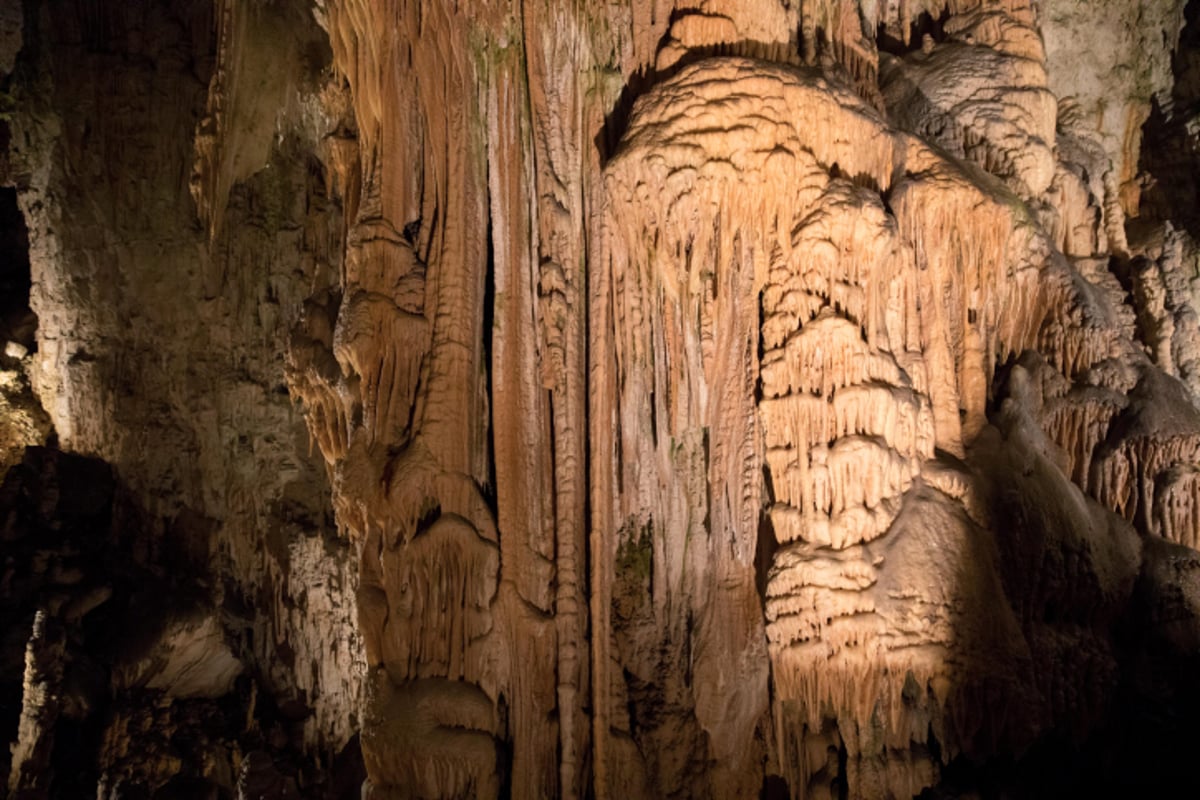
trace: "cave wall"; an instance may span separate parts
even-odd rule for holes
[[[1021,0],[502,2],[220,0],[213,4],[25,3],[6,168],[28,223],[38,346],[28,370],[64,449],[106,459],[157,523],[152,548],[183,551],[188,568],[205,575],[231,649],[271,693],[303,704],[302,748],[327,757],[359,734],[371,798],[455,796],[912,796],[955,777],[954,769],[1096,740],[1119,750],[1120,701],[1141,702],[1139,679],[1187,649],[1183,632],[1130,644],[1129,628],[1189,616],[1158,596],[1186,597],[1200,528],[1196,248],[1185,219],[1164,202],[1141,131],[1168,133],[1190,62],[1178,52],[1184,2]]]
[[[219,633],[264,695],[305,707],[296,737],[312,758],[331,758],[357,733],[361,658],[352,597],[358,580],[354,560],[332,514],[327,477],[311,450],[301,415],[288,396],[280,347],[316,274],[337,269],[340,216],[313,154],[315,135],[298,112],[278,131],[273,110],[260,147],[243,155],[256,165],[229,195],[223,232],[208,235],[189,191],[209,82],[217,68],[217,9],[193,2],[124,4],[82,3],[25,4],[24,44],[10,80],[18,111],[10,118],[6,180],[16,186],[29,231],[32,284],[29,303],[37,316],[37,350],[28,359],[28,372],[62,449],[109,462],[145,514],[144,559],[200,582],[203,605],[214,610]],[[307,11],[267,9],[261,24],[293,26],[294,36],[263,57],[306,97],[318,91],[325,39]],[[167,607],[191,603],[168,595],[162,599]],[[113,776],[107,791],[121,792],[120,778]]]

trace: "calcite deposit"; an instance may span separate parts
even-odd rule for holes
[[[13,797],[628,798],[1076,796],[1200,787],[1190,768],[1200,616],[1200,232],[1195,206],[1200,96],[1200,2],[1036,0],[280,0],[30,1],[0,10],[0,256],[0,389],[4,575],[0,595],[7,785]]]

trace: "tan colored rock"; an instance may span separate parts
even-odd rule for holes
[[[1183,228],[1137,216],[1139,126],[1164,88],[1181,5],[1012,0],[644,0],[605,4],[351,0],[266,3],[224,0],[168,26],[114,11],[96,35],[121,54],[149,47],[165,68],[153,74],[72,43],[81,21],[62,8],[46,15],[46,71],[123,77],[57,83],[49,104],[16,120],[12,152],[30,231],[39,331],[31,378],[66,448],[104,455],[169,536],[191,543],[222,615],[175,626],[126,681],[182,697],[226,689],[239,663],[302,705],[301,748],[327,758],[360,733],[368,797],[754,797],[770,788],[795,796],[909,797],[937,784],[951,759],[1019,758],[1034,742],[1080,741],[1097,732],[1132,679],[1117,629],[1141,619],[1140,587],[1183,585],[1158,538],[1195,548],[1200,504],[1195,245]],[[165,783],[182,765],[130,755],[147,709],[121,711],[106,731],[110,763]],[[282,793],[292,788],[268,754],[222,769]],[[195,98],[148,111],[146,96]]]
[[[1028,2],[992,2],[960,3],[961,9],[950,14],[943,27],[946,40],[902,59],[886,58],[879,77],[888,109],[897,124],[947,148],[953,155],[973,161],[1003,180],[1023,198],[1039,198],[1049,186],[1054,174],[1053,148],[1055,139],[1056,101],[1047,87],[1045,60]]]
[[[218,619],[212,613],[191,619],[185,618],[174,620],[162,633],[161,638],[148,653],[128,668],[121,680],[125,685],[137,685],[164,692],[171,697],[199,697],[218,698],[229,691],[242,666],[233,655],[225,642]]]

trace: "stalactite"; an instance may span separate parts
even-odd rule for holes
[[[49,3],[21,36],[55,29],[56,48],[31,48],[25,68],[75,59],[97,77],[55,73],[43,88],[52,106],[11,115],[0,92],[0,182],[16,186],[29,227],[39,351],[21,356],[65,446],[108,456],[164,531],[150,547],[212,565],[204,590],[221,612],[171,622],[143,657],[113,667],[114,684],[181,702],[119,708],[102,732],[102,794],[160,793],[185,760],[138,753],[139,730],[182,731],[182,697],[233,696],[254,675],[243,740],[327,759],[360,734],[366,797],[580,797],[917,796],[956,758],[978,764],[1107,733],[1111,699],[1131,691],[1125,646],[1161,583],[1181,598],[1161,619],[1192,619],[1183,547],[1200,547],[1200,415],[1192,235],[1140,207],[1156,176],[1137,175],[1140,131],[1153,98],[1166,118],[1183,113],[1168,89],[1172,29],[1184,3],[1106,2],[1121,25],[1099,26],[1097,7],[1053,0],[633,0],[629,3],[222,0],[203,13],[133,0],[121,9]],[[14,780],[26,782],[47,743],[56,673],[32,669]],[[269,755],[235,752],[217,793],[293,790]],[[1071,60],[1076,27],[1125,43]],[[112,600],[83,590],[56,610],[83,614]],[[273,704],[296,724],[279,733],[253,727]],[[107,125],[104,102],[134,121]]]

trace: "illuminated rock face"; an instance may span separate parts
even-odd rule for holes
[[[241,658],[305,701],[304,748],[334,753],[359,733],[369,797],[594,797],[913,796],[943,780],[946,766],[1015,758],[1119,728],[1144,675],[1168,674],[1200,628],[1194,575],[1200,536],[1200,333],[1195,307],[1197,249],[1186,220],[1140,207],[1156,176],[1138,173],[1142,122],[1173,113],[1171,51],[1184,23],[1183,2],[1007,0],[706,0],[599,4],[357,0],[263,3],[221,0],[209,18],[114,18],[103,31],[163,30],[217,33],[207,89],[186,69],[166,88],[196,96],[191,112],[147,112],[150,167],[118,145],[125,129],[96,128],[124,173],[154,175],[128,189],[55,166],[54,143],[85,165],[96,157],[69,133],[73,102],[102,91],[93,81],[15,119],[34,270],[33,306],[41,322],[32,378],[65,447],[105,455],[157,515],[203,520],[214,531],[199,555],[254,602],[254,644],[232,649],[204,669],[228,683]],[[219,631],[207,616],[158,644],[167,676]],[[86,13],[60,10],[42,22],[41,37],[68,43]],[[147,408],[183,453],[149,451]],[[292,531],[320,525],[328,502],[338,530],[322,540]],[[86,49],[46,65],[62,73],[100,57]],[[105,198],[134,216],[99,219]],[[150,253],[129,219],[160,236]],[[112,282],[80,289],[93,268]]]

